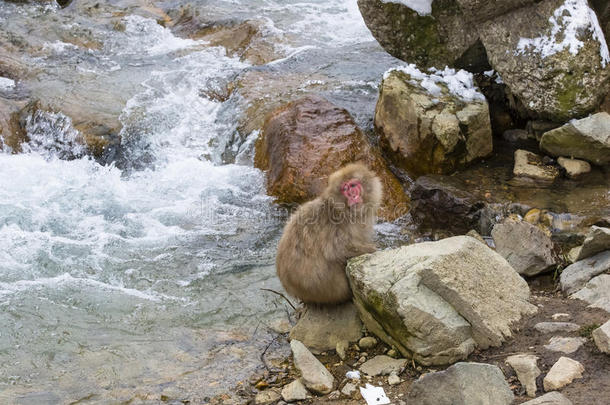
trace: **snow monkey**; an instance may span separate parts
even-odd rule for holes
[[[325,304],[336,304],[349,300],[352,295],[345,272],[347,259],[366,253],[370,253],[376,250],[373,241],[373,227],[382,196],[382,187],[379,178],[362,163],[352,163],[333,173],[329,178],[327,187],[317,198],[304,204],[293,213],[286,225],[279,243],[276,261],[277,274],[286,291],[306,303]]]

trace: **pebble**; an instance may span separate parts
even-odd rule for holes
[[[292,402],[307,399],[308,393],[305,387],[299,378],[298,379],[283,387],[281,394],[282,398],[287,402]]]
[[[393,373],[390,374],[388,378],[388,384],[391,385],[396,385],[400,383],[401,381],[397,374],[393,372]]]
[[[337,354],[341,360],[345,360],[346,358],[346,353],[349,346],[349,342],[347,340],[343,340],[336,343],[336,350]]]
[[[393,358],[398,358],[399,356],[399,355],[398,351],[394,349],[390,349],[389,351],[388,349],[387,355]]]
[[[344,394],[346,396],[351,397],[357,390],[357,386],[354,384],[352,383],[348,383],[342,388],[341,393]]]
[[[255,397],[254,403],[257,405],[265,405],[272,404],[280,400],[280,394],[277,390],[273,389],[263,391],[259,392]]]
[[[361,349],[369,349],[374,347],[377,345],[377,341],[378,340],[373,337],[369,336],[368,337],[364,337],[359,340],[358,344]]]

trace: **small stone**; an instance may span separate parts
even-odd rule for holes
[[[398,351],[392,348],[393,349],[388,350],[388,352],[386,354],[390,357],[394,358],[398,358],[399,356],[399,355]]]
[[[569,320],[571,317],[571,315],[567,313],[556,313],[552,315],[552,319],[556,321],[561,319],[564,320]]]
[[[580,325],[574,323],[566,322],[540,322],[533,327],[538,331],[542,333],[570,332],[577,331],[580,327]]]
[[[290,344],[293,355],[295,367],[301,374],[303,384],[312,392],[323,395],[331,392],[334,385],[334,378],[331,374],[300,341],[293,339]]]
[[[341,393],[348,397],[352,397],[353,394],[357,391],[357,387],[355,384],[351,383],[348,383],[342,388]]]
[[[280,393],[276,390],[271,389],[259,392],[255,397],[254,403],[257,405],[267,405],[272,404],[280,400]]]
[[[393,372],[393,373],[390,374],[388,378],[388,384],[391,385],[396,385],[400,383],[401,381],[397,374]]]
[[[574,263],[579,260],[578,259],[578,258],[582,249],[582,246],[578,246],[571,249],[570,250],[567,255],[567,258],[570,263]]]
[[[533,180],[531,181],[547,184],[552,183],[559,175],[559,171],[554,166],[546,165],[543,162],[542,157],[531,152],[523,150],[516,150],[514,154],[514,159],[515,161],[513,171],[514,176],[519,178]]]
[[[307,399],[308,393],[305,387],[299,378],[298,379],[283,387],[281,394],[282,398],[287,402],[292,402]]]
[[[349,342],[346,340],[342,340],[336,343],[336,352],[339,357],[342,361],[346,359],[346,353],[349,346]]]
[[[362,351],[361,356],[366,358],[367,356],[368,358],[368,353],[367,352],[363,352]]]
[[[602,352],[610,355],[610,320],[605,322],[602,326],[596,329],[592,332],[592,336],[595,343],[599,350]]]
[[[543,384],[545,391],[557,390],[571,383],[575,378],[582,378],[582,373],[584,372],[584,368],[581,363],[578,362],[567,357],[560,357],[558,361],[554,364],[543,380]]]
[[[374,337],[368,336],[369,337],[364,337],[359,340],[358,344],[361,349],[369,349],[374,347],[377,345],[377,341]]]
[[[366,362],[366,356],[361,356],[358,360],[359,363],[361,364],[365,362]]]
[[[576,178],[583,174],[591,172],[591,167],[589,163],[585,161],[576,159],[572,159],[563,157],[558,157],[557,161],[560,166],[565,169],[566,173],[569,178]]]
[[[554,391],[543,395],[538,398],[523,403],[520,405],[572,405],[572,402],[560,393],[556,391]]]
[[[369,360],[360,367],[360,371],[370,376],[388,375],[393,372],[397,373],[401,371],[405,366],[408,361],[405,359],[394,359],[388,356],[384,355],[376,356]]]
[[[519,380],[526,390],[528,396],[535,397],[537,388],[536,383],[536,379],[541,373],[541,372],[537,365],[538,356],[530,355],[522,354],[524,355],[516,355],[510,356],[506,359],[506,363],[511,366],[516,373]]]
[[[541,210],[537,208],[533,208],[526,213],[523,219],[527,222],[535,225],[536,224],[540,222]]]
[[[568,354],[576,352],[586,341],[586,338],[576,337],[559,337],[555,336],[557,337],[553,337],[549,340],[549,344],[545,345],[545,349],[552,351],[561,352]]]

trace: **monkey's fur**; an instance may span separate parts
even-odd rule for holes
[[[352,295],[345,272],[347,259],[366,253],[370,253],[376,250],[372,239],[374,234],[373,227],[382,196],[382,187],[379,178],[363,164],[352,163],[333,173],[329,178],[327,187],[319,197],[302,205],[291,217],[286,225],[278,247],[276,262],[277,274],[287,292],[306,303],[327,304],[336,304],[349,300]],[[355,179],[360,181],[362,201],[349,207],[347,198],[341,190],[347,182]]]

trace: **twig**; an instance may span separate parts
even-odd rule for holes
[[[267,291],[271,292],[280,296],[285,299],[292,308],[296,311],[296,309],[295,307],[285,295],[277,291],[270,289],[265,288],[261,288],[260,290]]]

